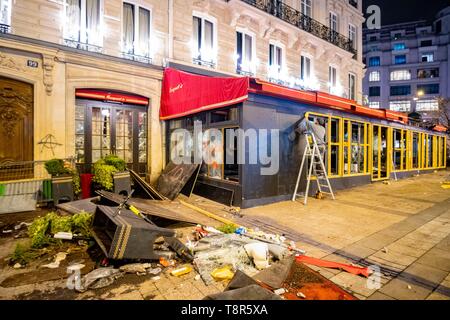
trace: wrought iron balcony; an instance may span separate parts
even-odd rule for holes
[[[284,4],[281,0],[240,0],[269,14],[274,16],[298,28],[314,35],[333,44],[342,49],[354,54],[355,59],[357,55],[357,51],[353,46],[353,42],[348,38],[344,36],[306,15],[288,5]]]
[[[138,55],[136,54],[123,52],[122,55],[125,59],[131,60],[139,62],[148,64],[152,64],[152,58],[151,58],[148,56]]]
[[[9,25],[4,24],[0,24],[0,33],[6,34],[4,33],[10,33],[10,29],[11,29]]]
[[[81,42],[69,39],[64,39],[64,45],[68,46],[69,47],[98,53],[102,53],[103,49],[102,47],[95,45]]]
[[[211,61],[202,60],[201,58],[193,58],[193,64],[205,66],[207,66],[211,68],[215,68],[216,66],[215,62]]]

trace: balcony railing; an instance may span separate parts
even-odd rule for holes
[[[10,29],[11,29],[9,25],[4,24],[0,24],[0,34],[3,33],[3,34],[8,33],[10,33]]]
[[[64,45],[68,46],[69,47],[98,53],[102,53],[103,49],[102,47],[95,45],[87,43],[85,43],[69,39],[64,39]]]
[[[200,58],[193,58],[193,64],[205,66],[212,68],[215,68],[216,66],[215,62],[211,61],[207,61],[203,60]]]
[[[344,36],[306,15],[288,5],[276,0],[240,0],[282,20],[298,28],[314,35],[337,46],[342,49],[354,54],[355,59],[357,55],[357,51],[353,46],[353,42],[348,38]]]
[[[124,58],[130,60],[139,62],[148,64],[152,64],[152,58],[151,58],[147,56],[140,55],[129,53],[123,52],[122,55]]]

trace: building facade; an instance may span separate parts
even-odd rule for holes
[[[54,157],[65,158],[74,157],[82,170],[88,172],[91,164],[106,154],[115,153],[124,158],[129,165],[152,181],[158,177],[165,163],[165,124],[159,120],[159,111],[163,70],[165,66],[176,66],[204,72],[233,76],[249,75],[288,86],[324,91],[361,102],[363,70],[362,57],[362,5],[360,0],[282,0],[128,0],[0,0],[0,119],[5,135],[10,138],[0,141],[0,163],[47,160]]]
[[[364,30],[364,57],[367,69],[363,82],[364,94],[368,96],[369,106],[373,108],[383,108],[405,112],[419,112],[423,118],[434,118],[438,109],[438,97],[446,98],[450,97],[450,65],[448,61],[450,53],[450,6],[438,13],[434,22],[430,24],[425,21],[419,21],[385,26],[378,30]]]

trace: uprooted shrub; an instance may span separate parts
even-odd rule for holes
[[[59,240],[53,238],[52,235],[59,232],[71,232],[75,234],[78,234],[84,237],[90,237],[90,227],[92,219],[92,215],[88,213],[83,212],[70,216],[61,216],[53,212],[52,212],[43,217],[35,219],[31,225],[29,226],[28,233],[31,240],[31,248],[41,248],[47,245],[51,245]]]
[[[46,216],[35,219],[28,228],[28,234],[30,238],[30,242],[28,245],[18,243],[11,257],[10,261],[14,263],[19,263],[23,265],[45,253],[42,249],[48,246],[60,245],[63,241],[53,238],[53,235],[59,232],[69,232],[84,237],[90,237],[91,235],[90,228],[92,220],[92,215],[88,213],[83,212],[70,216],[61,216],[54,212],[50,212]]]

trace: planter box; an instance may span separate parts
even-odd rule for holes
[[[62,200],[67,201],[73,201],[74,199],[73,180],[72,176],[62,176],[60,177],[52,177],[53,200],[55,205],[60,204],[58,203]]]

